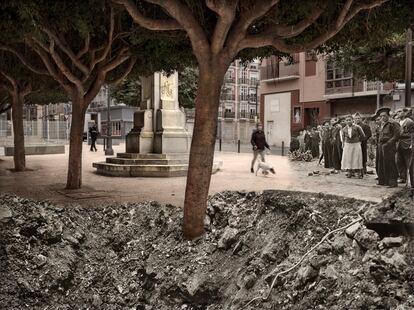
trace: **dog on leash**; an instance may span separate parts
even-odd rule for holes
[[[271,172],[273,174],[275,174],[275,172],[274,168],[270,165],[264,162],[260,161],[259,160],[258,165],[256,171],[256,177],[260,169],[262,170],[262,174],[266,176]]]

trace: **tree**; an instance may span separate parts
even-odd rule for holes
[[[69,160],[66,189],[76,189],[81,187],[83,129],[86,110],[103,85],[107,83],[116,83],[124,79],[134,66],[136,59],[130,52],[129,44],[125,37],[129,35],[123,27],[125,23],[110,4],[102,0],[60,2],[44,0],[43,1],[18,3],[16,8],[12,2],[7,9],[12,11],[14,20],[19,16],[25,32],[21,37],[24,44],[10,46],[9,42],[4,42],[0,48],[13,54],[25,64],[27,68],[37,73],[46,74],[55,80],[70,98],[72,105],[72,116],[70,138]],[[41,61],[42,65],[41,69],[34,69],[32,58]],[[30,58],[24,56],[20,51],[28,48],[32,51]]]
[[[14,143],[14,151],[13,155],[14,165],[14,171],[24,171],[26,168],[25,152],[24,137],[23,112],[23,107],[25,103],[26,96],[32,92],[35,81],[32,73],[21,65],[17,59],[15,59],[9,55],[2,55],[2,62],[0,65],[0,87],[5,91],[6,95],[3,100],[4,111],[11,108]]]
[[[178,94],[180,106],[189,109],[193,109],[195,106],[195,101],[197,90],[198,70],[193,67],[185,67],[182,71],[178,72],[179,76]]]
[[[159,32],[184,32],[187,36],[198,64],[199,74],[196,104],[195,124],[191,148],[184,206],[184,216],[183,231],[186,238],[193,239],[203,234],[206,204],[211,176],[216,136],[220,92],[226,71],[233,60],[238,57],[251,58],[272,53],[294,53],[314,49],[332,38],[340,31],[357,15],[380,6],[388,0],[371,0],[301,1],[265,0],[261,1],[241,0],[215,1],[148,0],[136,2],[132,0],[112,0],[125,8],[136,23],[145,28]]]
[[[369,15],[369,23],[363,23],[361,27],[352,27],[351,31],[353,35],[340,34],[320,49],[320,52],[326,54],[335,62],[340,66],[347,69],[352,72],[355,77],[371,80],[394,81],[400,81],[404,80],[405,66],[405,33],[407,28],[414,23],[414,1],[393,1],[391,5],[384,6],[381,10],[377,10],[375,14]]]
[[[111,98],[114,98],[117,104],[125,104],[129,106],[139,106],[141,101],[141,87],[140,80],[135,78],[125,78],[121,83],[114,85],[110,85],[110,94]]]

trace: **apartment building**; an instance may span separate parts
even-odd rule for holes
[[[251,131],[259,117],[259,106],[260,104],[258,95],[260,83],[259,64],[258,59],[248,63],[243,63],[239,60],[235,60],[230,66],[226,74],[221,94],[219,112],[219,130],[218,137],[226,141],[231,141],[240,140],[244,143],[250,139]]]
[[[332,117],[359,112],[363,114],[373,114],[377,107],[377,96],[380,100],[380,105],[392,105],[392,99],[390,94],[393,90],[393,84],[372,82],[355,79],[351,73],[338,66],[328,58],[319,56],[311,52],[291,55],[291,59],[283,59],[273,56],[263,60],[260,69],[260,118],[263,123],[268,140],[271,145],[281,145],[282,141],[288,144],[292,135],[309,126],[315,126]]]

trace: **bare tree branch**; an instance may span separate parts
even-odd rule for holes
[[[27,39],[26,41],[29,46],[38,54],[48,71],[51,77],[52,76],[68,94],[71,90],[70,86],[66,80],[62,73],[57,71],[50,58],[50,55],[45,51],[37,46],[35,41],[32,39]]]
[[[77,53],[76,58],[79,59],[80,59],[89,51],[90,47],[90,34],[88,33],[86,38],[85,40],[84,47]]]
[[[191,42],[194,53],[197,58],[200,65],[204,65],[205,58],[201,55],[205,56],[209,54],[209,44],[208,39],[200,24],[196,19],[194,15],[191,11],[186,4],[178,0],[144,0],[147,2],[152,3],[158,5],[164,9],[167,13],[179,23],[188,35]]]
[[[35,73],[41,75],[49,75],[49,73],[45,70],[44,70],[37,68],[33,65],[19,52],[15,49],[11,47],[7,46],[4,46],[0,45],[0,50],[8,51],[9,52],[15,55],[23,64],[25,66],[30,70]]]
[[[115,20],[114,10],[111,6],[110,13],[110,20],[108,36],[108,41],[104,48],[102,55],[97,58],[93,57],[94,58],[91,62],[89,69],[91,73],[94,69],[96,65],[100,63],[106,59],[111,49],[113,41],[114,28]]]
[[[75,54],[65,43],[61,41],[57,35],[54,32],[47,28],[43,28],[42,30],[49,36],[49,41],[54,41],[57,46],[68,56],[73,63],[83,74],[88,75],[89,73],[89,68],[83,64]]]
[[[111,0],[115,3],[123,5],[130,15],[133,18],[134,22],[147,29],[157,31],[181,30],[183,29],[181,25],[174,19],[155,19],[149,18],[145,16],[141,13],[136,5],[133,1],[129,0]]]
[[[59,69],[62,74],[72,83],[77,87],[80,92],[83,92],[83,88],[82,81],[73,74],[69,68],[65,65],[63,61],[55,50],[55,40],[51,39],[49,47],[49,52],[56,65]]]
[[[110,60],[98,70],[96,77],[93,82],[91,86],[85,95],[85,104],[88,104],[95,97],[106,80],[107,74],[129,59],[130,57],[129,50],[127,47],[123,47],[116,55],[113,60]]]
[[[228,33],[235,18],[236,11],[238,0],[227,1],[207,0],[206,3],[207,7],[213,11],[218,14],[218,20],[214,30],[213,36],[211,42],[211,49],[214,54],[218,54],[223,47]]]
[[[241,4],[241,10],[239,19],[230,32],[228,38],[228,52],[232,55],[236,55],[239,50],[238,46],[242,39],[243,40],[246,35],[248,29],[256,19],[260,18],[264,15],[280,1],[278,0],[263,0],[254,2],[254,7],[248,6],[249,2],[242,0]]]
[[[257,48],[267,46],[272,46],[282,52],[289,53],[296,53],[313,49],[323,44],[334,36],[356,15],[363,10],[368,10],[379,6],[390,0],[375,0],[367,4],[362,4],[350,10],[349,4],[350,0],[348,0],[342,9],[333,27],[328,28],[325,32],[321,34],[317,37],[309,41],[302,44],[288,44],[284,41],[283,37],[279,37],[271,35],[263,36],[265,35],[253,35],[247,36],[239,43],[239,50],[246,48]],[[343,21],[340,23],[337,21]]]
[[[131,57],[127,67],[125,69],[120,76],[113,80],[109,81],[108,82],[108,83],[116,85],[123,81],[131,71],[133,68],[137,60],[136,57]]]
[[[11,84],[12,88],[14,91],[18,91],[18,84],[15,78],[14,78],[2,70],[0,70],[0,74],[3,75],[6,80]]]

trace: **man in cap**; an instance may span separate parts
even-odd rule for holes
[[[387,185],[390,187],[397,187],[398,172],[395,160],[396,151],[397,147],[396,145],[399,138],[400,132],[400,127],[398,123],[390,120],[390,108],[380,108],[377,112],[381,119],[381,126],[379,131],[378,144],[378,185]]]
[[[367,171],[367,155],[368,145],[367,141],[371,138],[372,134],[370,126],[364,123],[360,114],[358,112],[354,114],[354,120],[355,124],[360,126],[361,127],[363,131],[365,136],[361,142],[362,153],[363,163],[363,171],[366,175]]]
[[[251,173],[254,173],[254,165],[257,158],[260,155],[262,162],[265,162],[265,155],[264,157],[265,148],[268,148],[270,151],[270,148],[266,140],[262,125],[261,123],[257,123],[255,132],[254,130],[251,138],[251,143],[253,147],[253,159],[251,163]]]
[[[410,167],[412,162],[412,147],[411,143],[412,135],[414,131],[414,121],[409,118],[409,112],[412,112],[408,108],[404,108],[399,110],[398,112],[400,120],[400,136],[397,147],[397,166],[399,174],[399,183],[406,183],[408,175],[407,176],[407,171]],[[413,184],[413,176],[411,170],[410,177],[411,184]]]

